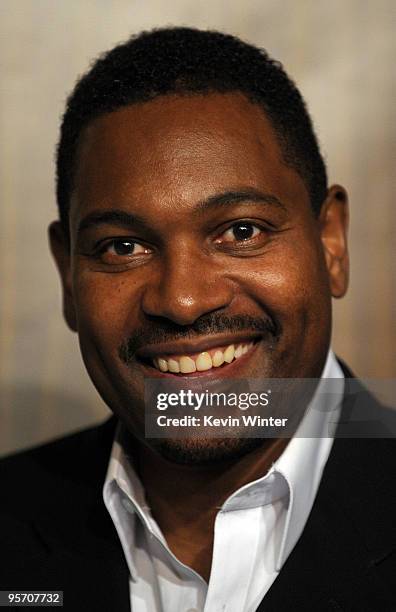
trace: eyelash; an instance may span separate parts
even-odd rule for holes
[[[139,253],[140,254],[146,254],[149,250],[148,248],[143,246],[139,241],[131,239],[121,237],[119,238],[115,238],[108,240],[105,242],[100,244],[94,251],[97,256],[103,255],[104,253],[108,251],[109,247],[113,246],[117,243],[121,243],[133,245],[142,247],[147,252]],[[117,256],[123,257],[122,256],[115,253],[116,257]],[[130,255],[128,256],[133,256],[133,253]]]
[[[235,222],[222,232],[219,236],[223,236],[229,232],[235,231],[236,228],[247,227],[253,228],[253,232],[258,229],[259,233],[247,238],[233,241],[229,241],[225,240],[221,241],[219,237],[214,241],[219,244],[235,243],[246,244],[250,244],[265,232],[271,231],[266,227],[252,221],[246,220],[241,221]]]

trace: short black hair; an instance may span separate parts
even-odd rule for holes
[[[279,62],[273,60],[266,52],[231,35],[215,31],[207,31],[184,27],[168,27],[140,33],[100,56],[85,75],[81,77],[68,99],[62,123],[57,153],[57,199],[60,218],[67,235],[69,202],[72,192],[80,136],[85,127],[97,117],[134,103],[149,101],[159,96],[170,94],[196,94],[240,92],[251,101],[260,105],[271,122],[280,145],[284,161],[298,172],[306,185],[314,213],[318,214],[327,193],[326,169],[306,106],[300,93]]]

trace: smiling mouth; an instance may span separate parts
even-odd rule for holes
[[[179,374],[183,375],[207,371],[218,368],[222,368],[241,358],[252,350],[257,341],[246,341],[222,346],[214,347],[210,349],[193,354],[178,354],[158,355],[151,360],[152,365],[158,370],[163,373]]]

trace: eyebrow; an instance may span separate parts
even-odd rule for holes
[[[274,195],[263,192],[253,188],[228,191],[220,194],[216,194],[198,203],[194,211],[200,213],[212,208],[223,207],[239,203],[259,203],[269,205],[287,212],[287,206],[278,198]],[[138,215],[132,214],[120,209],[112,209],[103,211],[94,211],[90,213],[82,219],[78,226],[77,233],[78,235],[90,228],[102,225],[115,225],[121,227],[148,229],[148,225],[146,221]]]
[[[263,192],[254,188],[245,188],[241,189],[227,191],[227,192],[212,196],[198,204],[196,210],[203,211],[213,207],[220,207],[245,202],[266,204],[287,211],[287,207],[279,198],[274,195]]]
[[[100,211],[94,211],[90,213],[82,219],[78,226],[77,233],[79,235],[83,232],[92,227],[96,227],[102,225],[115,225],[121,227],[136,228],[137,225],[144,228],[148,226],[145,221],[140,217],[120,209],[110,209],[112,210]]]

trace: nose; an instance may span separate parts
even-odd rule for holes
[[[146,286],[142,299],[142,309],[146,315],[165,318],[179,325],[190,325],[205,314],[226,308],[231,303],[233,296],[233,291],[231,283],[224,275],[224,269],[215,264],[210,256],[203,254],[192,253],[191,249],[183,249],[179,248],[177,252],[169,253],[161,262],[154,277]]]

